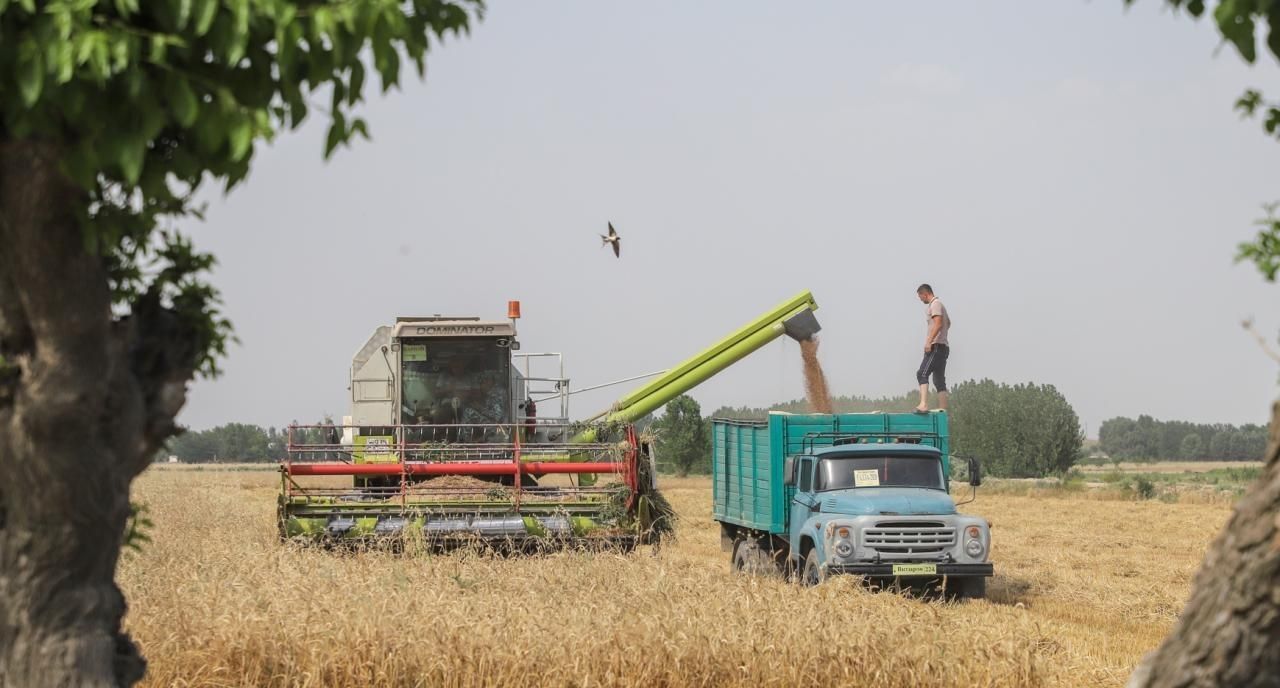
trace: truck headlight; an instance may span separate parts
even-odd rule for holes
[[[838,557],[845,558],[852,556],[853,552],[853,547],[851,543],[846,540],[841,540],[834,545],[834,550]]]
[[[983,544],[980,540],[974,539],[969,539],[965,545],[965,551],[971,558],[978,558],[983,554],[984,550]]]

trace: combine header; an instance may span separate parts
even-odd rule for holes
[[[354,357],[351,369],[352,414],[340,425],[291,426],[279,500],[280,536],[331,542],[374,540],[419,541],[435,549],[475,541],[520,549],[553,545],[604,544],[626,548],[655,542],[672,531],[674,515],[656,489],[653,448],[630,424],[784,333],[807,340],[818,329],[812,296],[805,292],[659,377],[584,424],[568,420],[569,383],[560,353],[520,353],[516,333],[519,302],[509,303],[509,322],[438,316],[399,319],[395,325],[380,327]],[[558,406],[553,412],[539,415],[538,404]]]

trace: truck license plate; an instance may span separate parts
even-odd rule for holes
[[[936,575],[936,565],[931,563],[929,564],[895,564],[891,567],[893,576],[909,576]]]

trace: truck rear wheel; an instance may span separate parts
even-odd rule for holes
[[[738,539],[734,544],[731,562],[734,572],[748,572],[750,555],[747,551],[750,546],[749,541],[742,539]]]
[[[736,541],[732,562],[733,569],[747,575],[767,577],[779,577],[782,573],[771,552],[760,547],[758,541],[750,538],[746,538]]]

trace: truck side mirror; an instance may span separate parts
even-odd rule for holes
[[[795,486],[795,472],[796,464],[794,456],[789,456],[785,458],[783,472],[784,484],[787,486]]]
[[[969,482],[971,486],[976,487],[981,485],[982,481],[980,464],[977,458],[968,458],[969,476]]]

